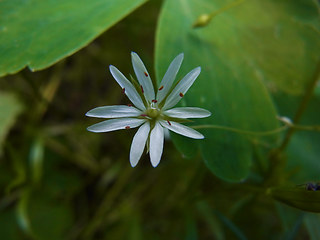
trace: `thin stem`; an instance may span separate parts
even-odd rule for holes
[[[283,126],[272,130],[266,131],[249,131],[225,126],[217,125],[200,125],[192,126],[192,128],[197,129],[205,129],[207,128],[224,130],[233,132],[241,134],[253,135],[258,136],[263,136],[275,134],[284,131],[288,129],[291,129],[303,131],[320,131],[320,125],[308,125],[306,126],[302,125],[286,124]]]
[[[293,127],[297,132],[297,130],[308,131],[320,131],[320,125],[302,126],[304,125],[294,125]]]
[[[294,132],[297,130],[318,130],[320,126],[298,127],[293,127],[289,129],[284,138],[281,145],[275,149],[271,152],[269,157],[270,161],[268,175],[266,178],[265,185],[269,185],[278,184],[281,180],[282,172],[285,167],[286,163],[286,158],[282,154],[288,145]],[[302,116],[305,111],[308,104],[312,96],[317,83],[320,77],[320,60],[316,66],[316,70],[313,76],[312,80],[310,84],[307,88],[305,93],[301,101],[293,120],[293,126],[297,126],[296,124],[300,121]]]
[[[304,96],[296,113],[293,120],[293,124],[297,124],[301,119],[302,116],[305,111],[308,104],[313,94],[315,88],[320,77],[320,62],[318,62],[313,78],[310,84],[307,88]],[[291,128],[287,133],[283,141],[278,150],[281,151],[285,149],[289,143],[290,140],[292,136],[296,129],[295,128]]]
[[[192,126],[192,128],[196,129],[200,129],[207,128],[224,130],[241,134],[253,135],[258,136],[263,136],[275,134],[286,130],[290,127],[289,125],[285,125],[281,127],[272,130],[266,131],[251,131],[243,130],[235,128],[225,126],[217,125],[199,125],[195,126]]]

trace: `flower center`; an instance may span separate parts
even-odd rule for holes
[[[151,108],[153,107],[149,108],[148,109],[146,113],[149,117],[154,119],[158,117],[160,115],[160,111],[156,108]]]

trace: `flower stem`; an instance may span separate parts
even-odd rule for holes
[[[269,156],[270,163],[269,166],[268,174],[266,178],[265,185],[271,185],[279,183],[283,170],[286,165],[286,157],[282,155],[284,151],[288,145],[293,135],[296,130],[308,130],[315,131],[313,130],[319,131],[319,125],[314,126],[301,126],[290,128],[286,134],[280,146],[272,151]],[[315,73],[314,74],[312,80],[307,88],[296,113],[293,120],[293,126],[298,126],[294,124],[296,124],[300,121],[302,116],[305,111],[310,100],[313,94],[315,88],[320,77],[320,60],[316,67]]]
[[[293,122],[295,124],[296,124],[300,121],[302,116],[305,111],[308,104],[313,94],[315,88],[319,79],[320,79],[320,62],[318,62],[313,78],[310,84],[307,88],[304,96],[294,117]],[[292,136],[296,129],[295,128],[291,128],[287,133],[282,143],[279,148],[280,151],[284,150],[287,146]]]
[[[293,129],[296,131],[319,131],[320,133],[320,125],[298,125],[290,124],[286,124],[283,126],[272,130],[266,131],[251,131],[239,129],[236,128],[219,125],[201,125],[191,126],[192,128],[197,129],[205,129],[207,128],[224,130],[233,132],[241,134],[251,135],[260,136],[272,135],[286,130],[289,129]]]
[[[251,135],[260,136],[272,135],[286,130],[291,127],[289,125],[285,125],[281,127],[272,130],[266,131],[253,131],[243,130],[235,128],[225,126],[217,125],[198,125],[196,126],[192,126],[192,128],[196,129],[200,129],[207,128],[224,130],[241,134]]]

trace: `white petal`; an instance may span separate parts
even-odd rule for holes
[[[151,132],[150,137],[150,159],[153,167],[155,167],[159,164],[163,150],[164,134],[164,132],[162,126],[157,122],[156,122],[155,126]]]
[[[204,137],[202,134],[195,130],[189,127],[183,125],[176,122],[170,121],[170,123],[162,120],[160,122],[163,127],[167,128],[172,131],[184,136],[195,139],[203,139]]]
[[[202,118],[210,116],[211,114],[209,111],[201,108],[193,107],[178,107],[162,112],[166,115],[170,117],[177,118]]]
[[[130,118],[120,118],[118,119],[113,119],[104,121],[93,125],[87,128],[88,131],[95,132],[108,132],[123,129],[128,129],[137,127],[144,123],[145,121],[144,119]]]
[[[131,145],[130,156],[130,162],[132,167],[135,167],[137,164],[144,150],[146,142],[147,141],[150,130],[150,126],[149,122],[147,122],[141,126],[138,130],[134,137]]]
[[[155,99],[155,95],[153,85],[149,74],[142,61],[139,57],[135,52],[132,52],[131,54],[132,58],[132,62],[135,74],[136,74],[138,81],[143,88],[144,96],[145,94],[146,99],[150,101],[150,102]]]
[[[171,89],[173,83],[175,79],[180,67],[183,60],[184,54],[182,53],[175,57],[175,58],[171,63],[166,72],[160,84],[157,95],[157,101],[160,103],[165,97]]]
[[[188,73],[177,85],[170,94],[166,100],[163,110],[169,109],[170,108],[176,105],[185,94],[192,85],[200,73],[201,72],[201,68],[199,66]]]
[[[113,76],[118,83],[124,91],[125,93],[134,105],[141,110],[145,110],[146,109],[142,100],[140,96],[130,81],[115,67],[111,65],[110,66],[110,71]]]
[[[86,116],[90,117],[109,118],[114,118],[131,117],[135,117],[141,115],[142,113],[141,111],[134,107],[130,107],[125,105],[118,105],[116,106],[108,106],[98,107],[91,110],[86,113]]]

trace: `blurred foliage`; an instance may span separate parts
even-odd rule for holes
[[[7,133],[11,127],[14,123],[14,120],[16,117],[21,111],[22,110],[21,105],[14,95],[9,93],[1,92],[0,93],[0,144],[0,157],[2,152],[3,141],[5,138]]]
[[[319,161],[320,125],[319,99],[320,95],[319,32],[319,3],[312,0],[225,1],[219,0],[149,1],[134,11],[143,1],[84,1],[0,1],[0,8],[5,10],[0,17],[0,33],[5,37],[0,39],[0,74],[18,72],[0,79],[0,186],[0,240],[30,239],[34,240],[77,239],[218,239],[319,239],[320,215],[304,211],[319,212],[319,191],[307,191],[304,183],[319,181],[320,165]],[[86,131],[86,127],[97,121],[85,118],[84,113],[97,106],[123,104],[129,103],[107,69],[110,64],[117,66],[126,76],[133,75],[130,59],[130,51],[136,51],[144,61],[151,75],[159,81],[173,57],[182,51],[186,55],[179,74],[179,78],[195,67],[202,66],[202,73],[181,103],[209,109],[214,114],[210,118],[190,123],[205,134],[206,140],[195,141],[174,135],[166,141],[161,163],[153,169],[146,154],[133,170],[128,162],[129,150],[134,131],[113,132],[106,134],[94,134]],[[201,15],[212,16],[197,28],[192,27]],[[294,122],[284,124],[276,120],[276,116],[286,116]],[[17,72],[27,65],[33,70],[55,64],[49,68],[33,73],[27,69]],[[78,52],[78,50],[95,38],[93,42]],[[76,51],[74,55],[57,62]],[[111,29],[96,37],[112,25]]]

